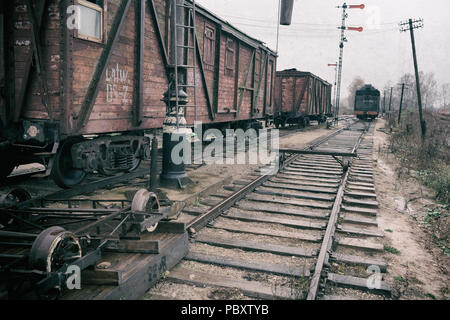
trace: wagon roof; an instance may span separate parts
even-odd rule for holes
[[[202,15],[220,25],[223,31],[233,35],[233,36],[242,41],[253,47],[257,48],[259,47],[268,51],[273,55],[277,57],[277,53],[265,45],[263,41],[256,39],[250,36],[237,28],[228,22],[202,6],[196,3],[196,10]]]
[[[331,85],[330,83],[317,76],[310,72],[302,71],[296,70],[298,69],[292,68],[294,69],[288,69],[281,71],[277,71],[276,74],[278,76],[287,76],[306,77],[311,77],[316,79],[322,82],[327,85]]]

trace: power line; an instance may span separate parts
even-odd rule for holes
[[[222,15],[220,16],[244,20],[250,22],[252,21],[257,22],[261,22],[274,24],[277,22],[275,21],[264,19],[259,19],[242,16],[230,15]],[[315,23],[299,22],[295,22],[297,23],[292,23],[291,27],[292,26],[320,26],[335,27],[335,23]],[[397,26],[399,22],[393,21],[395,22],[385,22],[374,25],[375,27],[388,25]]]
[[[322,33],[329,33],[332,31],[338,30],[336,28],[320,29],[311,29],[299,28],[295,28],[289,27],[289,31],[301,32],[305,32],[309,33],[313,32]],[[250,24],[238,22],[236,22],[232,23],[238,26],[245,26],[255,28],[266,29],[273,30],[273,27],[269,25]],[[377,29],[371,30],[369,29],[365,31],[367,35],[367,33],[373,34],[389,32],[392,31],[397,30],[397,28],[390,28],[386,29],[382,29],[382,30]],[[286,31],[288,30],[287,28]]]

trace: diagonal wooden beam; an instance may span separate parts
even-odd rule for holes
[[[42,103],[46,109],[49,116],[50,121],[53,122],[53,117],[52,113],[48,104],[48,93],[47,80],[45,68],[42,59],[42,49],[39,42],[39,32],[40,24],[38,24],[38,20],[35,14],[35,11],[31,3],[31,0],[25,0],[27,8],[28,15],[30,19],[31,23],[32,43],[33,52],[35,64],[36,71],[38,75],[41,87],[41,91]],[[42,9],[42,15],[45,5],[45,0]]]
[[[303,103],[304,97],[304,96],[309,85],[310,78],[308,77],[305,83],[301,93],[300,94],[298,101],[296,104],[295,109],[295,113],[300,110],[301,106],[302,101]]]
[[[135,105],[135,109],[133,115],[133,125],[138,128],[141,124],[143,119],[143,102],[144,94],[143,96],[144,82],[143,73],[144,67],[144,63],[145,37],[145,0],[138,0],[135,6],[136,34],[136,70],[135,74],[136,76]]]
[[[131,4],[131,0],[122,0],[119,8],[111,28],[105,48],[103,50],[92,79],[87,91],[79,116],[77,124],[77,132],[81,131],[83,127],[87,124],[100,88],[100,82],[104,77],[106,71],[106,67],[110,60],[112,53],[117,45],[118,40]]]
[[[199,63],[201,78],[202,78],[202,82],[206,96],[207,103],[209,114],[211,120],[214,120],[215,116],[215,114],[213,108],[211,96],[206,79],[204,70],[203,59],[200,48],[197,35],[194,31],[195,45],[197,51]]]
[[[152,18],[157,35],[157,37],[163,57],[163,61],[166,71],[167,76],[169,75],[168,64],[168,54],[161,30],[158,19],[158,15],[155,7],[154,0],[148,0],[150,9],[150,12],[152,16]]]
[[[6,13],[3,17],[3,28],[4,32],[3,36],[4,56],[4,62],[5,74],[4,72],[5,81],[4,85],[6,90],[5,95],[5,117],[4,121],[6,126],[12,121],[14,109],[15,109],[15,91],[16,91],[14,78],[15,72],[15,60],[14,55],[13,36],[13,32],[14,24],[12,15],[6,15]],[[13,3],[6,1],[2,1],[0,4],[3,12],[12,12]]]
[[[40,55],[39,36],[42,24],[43,16],[45,11],[47,0],[38,1],[35,11],[31,5],[31,1],[27,0],[26,3],[29,16],[32,27],[32,41],[33,49],[31,50],[26,58],[22,84],[19,90],[18,98],[14,110],[13,119],[14,123],[18,121],[21,115],[25,99],[26,92],[29,85],[31,71],[33,59],[33,55],[36,60],[36,65],[40,79],[43,92],[41,93],[43,97],[43,103],[46,107],[48,113],[49,111],[45,99],[47,95],[45,72],[42,74],[43,69],[40,59]],[[51,118],[50,112],[49,117]]]

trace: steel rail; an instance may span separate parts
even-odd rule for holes
[[[320,281],[322,277],[323,268],[328,262],[336,228],[336,225],[338,218],[344,194],[346,183],[350,174],[348,169],[341,181],[329,219],[324,237],[322,242],[321,247],[319,254],[318,259],[315,266],[314,273],[311,280],[309,289],[307,297],[307,300],[316,300],[318,290],[320,285]],[[356,152],[361,142],[369,127],[366,127],[364,131],[361,134],[353,149],[353,152]]]
[[[219,216],[226,210],[233,206],[237,202],[243,198],[272,177],[272,175],[262,175],[228,197],[220,202],[216,205],[197,217],[188,224],[187,223],[187,228],[191,233],[196,232],[206,226],[211,221],[215,219]],[[313,149],[340,133],[348,127],[346,127],[337,130],[334,132],[322,138],[317,139],[311,144],[304,148],[305,151]],[[299,154],[295,154],[285,161],[283,163],[280,171],[299,157]]]
[[[357,157],[357,154],[353,152],[348,152],[328,151],[313,151],[309,150],[291,149],[280,149],[280,152],[289,153],[299,154],[314,155],[328,155],[333,156],[352,157]]]

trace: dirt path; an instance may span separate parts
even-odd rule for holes
[[[433,198],[433,193],[427,188],[418,183],[415,179],[399,170],[398,162],[388,150],[388,135],[377,129],[384,128],[384,120],[378,120],[374,141],[375,181],[380,207],[378,211],[378,221],[381,229],[385,231],[384,243],[386,251],[386,258],[389,266],[388,281],[394,286],[393,299],[449,299],[449,285],[450,257],[442,252],[432,241],[431,235],[427,231],[420,223],[427,213],[427,209],[435,208],[436,204]]]

